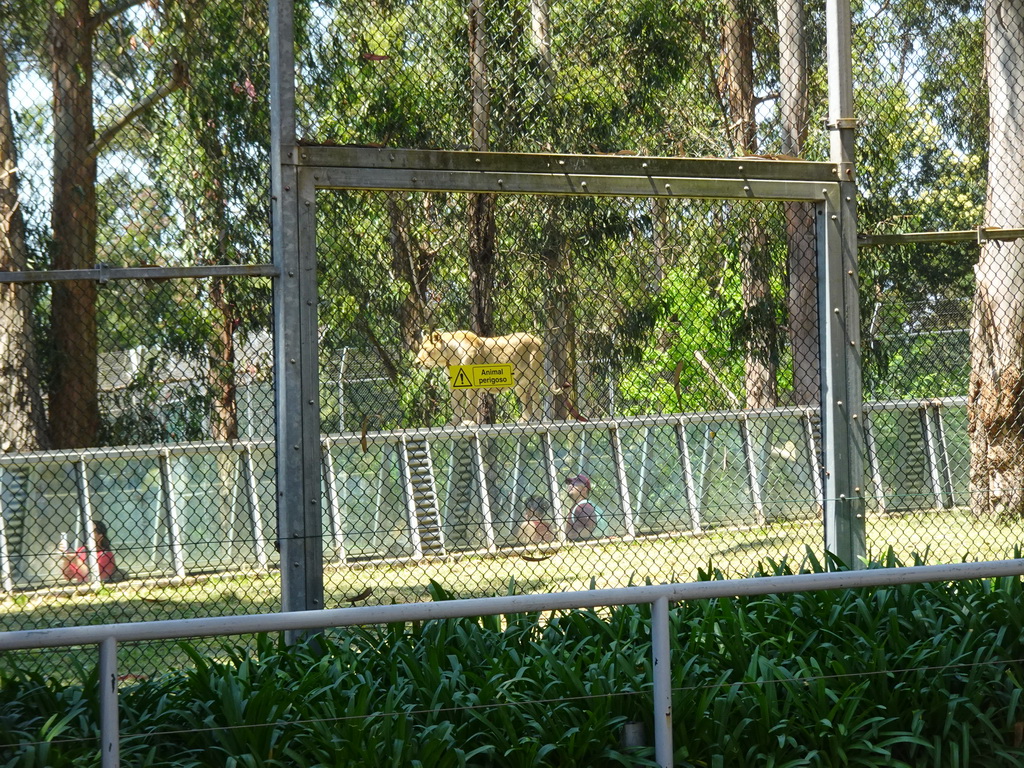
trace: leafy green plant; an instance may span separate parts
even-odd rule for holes
[[[471,766],[652,765],[652,746],[626,752],[617,738],[626,721],[644,721],[652,734],[650,608],[643,605],[618,608],[429,621],[329,631],[294,646],[268,636],[224,642],[204,652],[184,643],[190,666],[126,686],[121,695],[122,764],[177,767],[234,766]],[[875,766],[1024,765],[1024,750],[1012,743],[1016,724],[1023,720],[1024,585],[1018,577],[986,580],[694,601],[675,606],[671,612],[673,711],[676,765]],[[78,667],[76,680],[63,683],[15,666],[0,687],[0,766],[97,766],[96,672]],[[802,561],[763,562],[758,573],[771,576],[841,567],[808,554]],[[426,588],[434,600],[453,599],[453,593],[433,582]],[[878,565],[900,567],[896,554],[889,550]],[[709,564],[702,578],[724,578]]]

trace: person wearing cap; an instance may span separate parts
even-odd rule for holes
[[[588,499],[592,488],[590,478],[585,474],[581,473],[566,478],[567,492],[572,505],[566,520],[566,535],[568,540],[573,541],[588,539],[604,535],[604,520],[600,509]]]

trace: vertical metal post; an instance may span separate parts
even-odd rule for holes
[[[861,568],[866,550],[863,489],[864,481],[864,457],[863,410],[858,349],[859,343],[857,293],[844,291],[845,284],[853,279],[841,243],[836,208],[827,201],[816,206],[819,237],[819,319],[822,369],[821,374],[821,419],[823,470],[824,530],[825,549],[849,568]]]
[[[616,468],[621,507],[623,514],[625,530],[625,538],[630,539],[635,538],[636,532],[634,516],[629,489],[629,484],[619,430],[614,425],[608,429]]]
[[[821,467],[819,463],[819,455],[817,439],[817,433],[812,416],[809,412],[804,418],[805,432],[808,454],[808,462],[817,505],[820,511],[824,505]]]
[[[709,480],[709,476],[712,464],[713,453],[715,449],[714,441],[715,431],[710,424],[704,427],[704,436],[702,442],[702,450],[699,491],[697,496],[699,509],[703,510],[707,496],[707,491]]]
[[[473,453],[475,471],[477,478],[482,523],[486,547],[489,552],[495,552],[496,544],[489,490],[486,475],[486,469],[483,454],[484,450],[481,438],[478,434],[474,434],[471,442]]]
[[[950,509],[956,506],[956,501],[947,441],[945,435],[943,413],[944,405],[940,402],[936,402],[933,408],[938,457],[943,490],[943,508]]]
[[[3,492],[5,473],[4,468],[0,467],[0,591],[7,593],[13,592],[13,579],[8,540],[7,540],[5,512],[3,498]]]
[[[826,0],[826,17],[828,62],[830,157],[836,167],[839,184],[826,191],[826,202],[816,205],[819,289],[819,324],[821,359],[821,391],[825,548],[851,568],[862,567],[866,550],[864,511],[864,448],[857,252],[853,98],[852,47],[850,0]]]
[[[344,564],[346,559],[343,531],[343,520],[337,484],[331,441],[325,439],[322,449],[324,483],[329,515],[333,554],[339,564]]]
[[[550,430],[546,428],[542,434],[544,459],[545,461],[553,519],[556,531],[556,540],[563,543],[566,539],[566,511],[561,496],[561,488],[555,464],[553,441]]]
[[[99,586],[101,582],[101,574],[99,568],[99,561],[94,538],[93,512],[91,498],[88,470],[84,460],[80,457],[75,464],[76,468],[78,499],[80,518],[83,530],[83,545],[85,549],[88,575],[88,582],[94,586]]]
[[[116,768],[120,765],[119,750],[119,719],[117,653],[117,643],[113,637],[107,637],[99,644],[99,660],[98,667],[101,753],[101,768]]]
[[[875,437],[872,417],[865,412],[864,429],[868,468],[872,481],[878,514],[884,514],[887,510],[887,503]]]
[[[242,458],[243,480],[250,518],[250,524],[255,552],[257,566],[260,571],[266,571],[268,567],[267,557],[260,510],[259,495],[257,491],[251,445],[245,444],[242,450]]]
[[[641,452],[638,481],[635,493],[636,504],[636,508],[640,510],[644,509],[644,498],[645,488],[648,482],[649,466],[649,460],[651,436],[651,429],[648,425],[643,428],[643,439],[641,445]]]
[[[699,533],[701,529],[701,514],[694,480],[691,456],[686,435],[685,424],[681,421],[675,425],[676,438],[680,456],[691,529],[694,533]]]
[[[952,479],[951,479],[939,405],[932,403],[920,408],[920,419],[927,457],[935,509],[949,509],[953,507]]]
[[[181,534],[171,471],[170,456],[167,449],[161,449],[159,457],[161,484],[162,509],[164,518],[164,523],[167,533],[167,540],[175,579],[184,579],[185,571],[181,540]]]
[[[652,639],[653,711],[654,721],[655,759],[657,764],[663,768],[670,768],[673,764],[672,708],[669,618],[668,598],[659,598],[652,605],[651,629]]]
[[[400,470],[403,482],[407,521],[413,557],[417,560],[421,560],[423,556],[422,540],[420,535],[418,514],[412,480],[412,474],[409,464],[409,455],[407,441],[403,435],[399,444],[399,456]]]
[[[270,72],[272,235],[273,261],[280,271],[274,281],[274,327],[275,425],[278,537],[281,559],[282,611],[322,609],[323,605],[323,570],[319,419],[317,304],[317,275],[315,253],[315,188],[311,175],[303,172],[296,139],[295,110],[294,12],[292,0],[270,0]],[[298,640],[301,634],[290,634],[289,640]]]
[[[758,526],[763,526],[766,520],[765,516],[759,467],[765,465],[759,448],[760,442],[752,436],[750,422],[746,414],[742,415],[739,425],[747,475],[747,485],[755,515],[755,521]],[[761,459],[759,462],[755,455]]]

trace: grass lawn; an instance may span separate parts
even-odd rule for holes
[[[470,597],[508,594],[512,589],[520,593],[555,592],[627,586],[633,584],[692,581],[711,566],[732,578],[753,574],[763,564],[785,560],[799,568],[809,551],[821,554],[821,525],[815,521],[745,529],[721,529],[693,535],[528,550],[497,556],[469,555],[451,559],[406,563],[381,563],[331,567],[325,575],[325,604],[327,608],[426,600],[428,583],[435,581],[453,596]],[[280,606],[280,577],[276,572],[196,576],[183,583],[127,582],[99,589],[8,595],[0,604],[0,629],[7,630],[275,612]],[[913,564],[916,553],[929,564],[1009,558],[1024,539],[1024,524],[977,520],[964,510],[869,518],[867,527],[868,557],[881,558],[890,546],[904,563]],[[148,643],[145,656],[151,659],[179,655],[174,643]]]

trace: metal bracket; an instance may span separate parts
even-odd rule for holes
[[[827,122],[826,126],[828,130],[839,130],[848,129],[853,130],[857,128],[860,121],[856,118],[851,117],[847,118],[838,118],[832,122]]]

